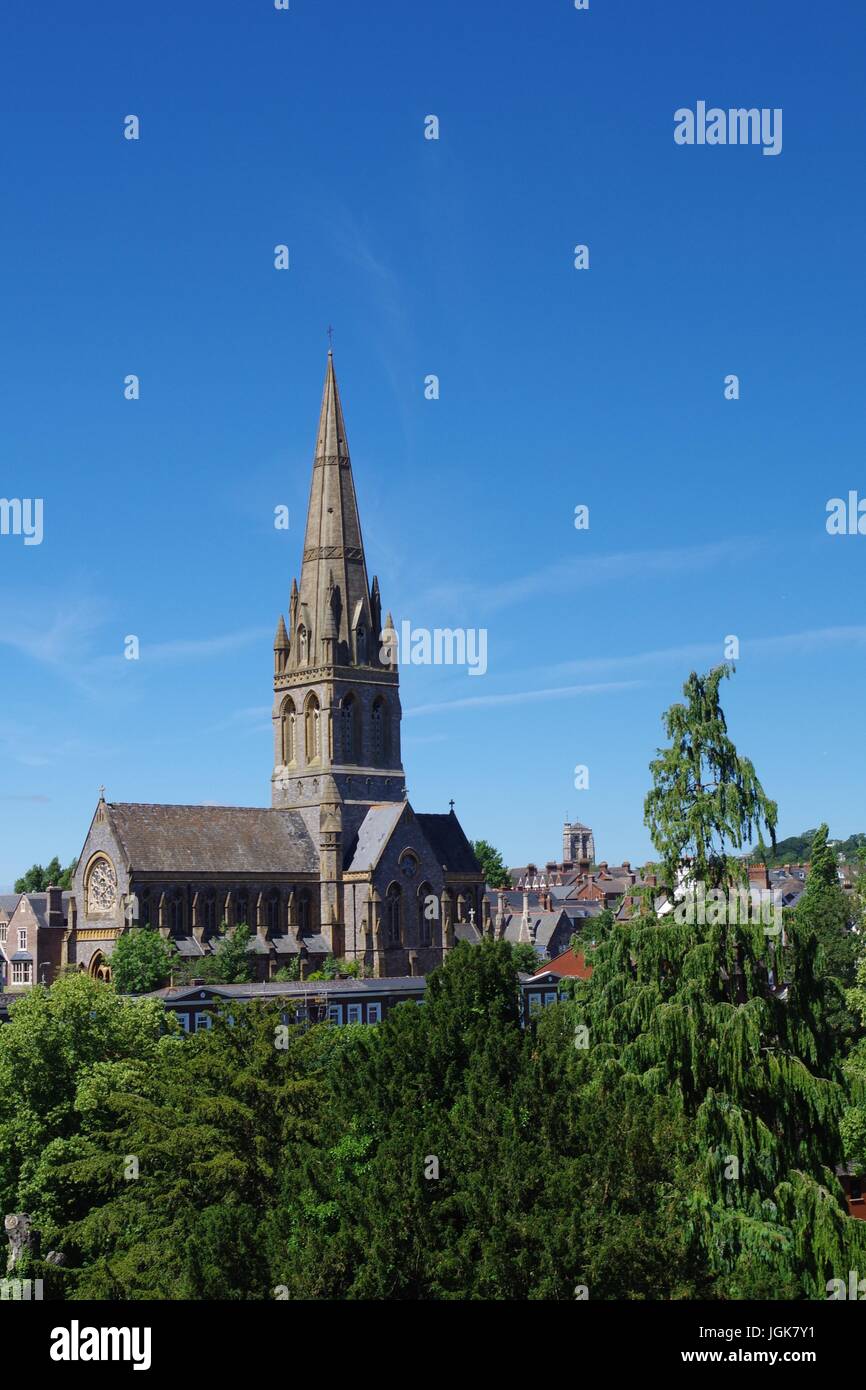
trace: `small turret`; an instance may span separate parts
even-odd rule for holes
[[[281,613],[279,620],[274,641],[275,669],[275,676],[280,676],[285,672],[289,651],[289,639],[284,619]]]

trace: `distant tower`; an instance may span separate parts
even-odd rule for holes
[[[348,844],[371,803],[405,800],[406,792],[400,745],[401,710],[396,659],[382,649],[381,632],[392,625],[389,613],[383,625],[378,580],[369,585],[346,432],[331,352],[329,352],[316,446],[299,586],[293,580],[287,621],[280,616],[274,644],[274,769],[272,777],[272,806],[310,810],[309,824],[327,823],[328,853],[336,855],[335,836]]]
[[[573,823],[565,822],[563,832],[563,863],[589,867],[595,860],[595,850],[593,833],[590,828],[580,823]]]

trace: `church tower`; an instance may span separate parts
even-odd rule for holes
[[[274,770],[272,778],[272,806],[315,811],[331,857],[328,878],[336,869],[341,844],[348,845],[372,803],[405,801],[406,793],[400,746],[401,713],[395,650],[382,642],[382,632],[394,626],[389,613],[383,623],[377,578],[369,585],[349,451],[332,355],[329,351],[315,453],[299,585],[293,580],[287,619],[280,615],[274,645]]]

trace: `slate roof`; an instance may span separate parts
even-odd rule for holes
[[[252,999],[274,997],[303,998],[308,995],[333,994],[366,996],[370,995],[405,994],[407,990],[423,993],[426,979],[420,976],[365,979],[352,978],[301,982],[250,982],[233,985],[171,986],[152,992],[146,997],[161,998],[167,1003],[197,999],[204,993],[209,997],[242,998]]]
[[[0,912],[9,917],[15,909],[22,895],[20,894],[12,894],[10,895],[0,895]]]
[[[562,908],[558,907],[550,911],[530,907],[528,915],[529,924],[533,939],[532,944],[540,951],[546,950],[557,928],[561,924],[571,927],[570,920]],[[522,939],[523,923],[522,910],[520,914],[515,913],[508,919],[503,938],[512,943],[519,943]]]
[[[351,860],[346,867],[346,872],[363,872],[375,867],[398,821],[406,806],[405,802],[377,804],[371,807],[360,826],[353,851],[350,848]]]
[[[456,816],[453,811],[446,814],[417,814],[416,819],[435,854],[439,864],[444,866],[448,872],[478,874],[481,870],[470,844]]]
[[[293,933],[274,936],[270,939],[270,943],[277,955],[299,955],[301,945]],[[302,939],[302,943],[309,953],[313,955],[321,954],[326,955],[330,954],[329,946],[323,935],[317,933],[305,935]]]
[[[229,873],[238,874],[260,873],[275,874],[318,871],[318,854],[299,811],[261,808],[109,803],[109,817],[132,868],[139,872],[177,872],[201,874]]]
[[[46,893],[34,893],[25,895],[37,920],[38,928],[49,929],[48,897]],[[73,894],[69,891],[63,891],[62,896],[64,923],[59,925],[66,926],[68,922],[68,906]]]

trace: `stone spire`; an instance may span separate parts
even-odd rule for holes
[[[363,543],[342,410],[332,358],[329,352],[318,430],[299,584],[292,583],[287,624],[279,623],[274,645],[274,765],[270,786],[273,807],[308,809],[310,833],[323,845],[333,831],[313,814],[316,807],[340,807],[340,833],[348,846],[371,805],[405,800],[406,793],[400,748],[399,668],[397,650],[381,653],[381,598],[377,579],[368,587]],[[321,923],[342,922],[340,894],[331,893],[322,903]],[[337,883],[336,862],[329,862],[320,882]]]
[[[371,638],[372,614],[362,535],[343,415],[332,357],[329,351],[317,437],[297,604],[292,601],[294,623],[304,630],[305,640],[299,643],[295,630],[291,630],[290,670],[301,666],[377,664],[378,632]]]

